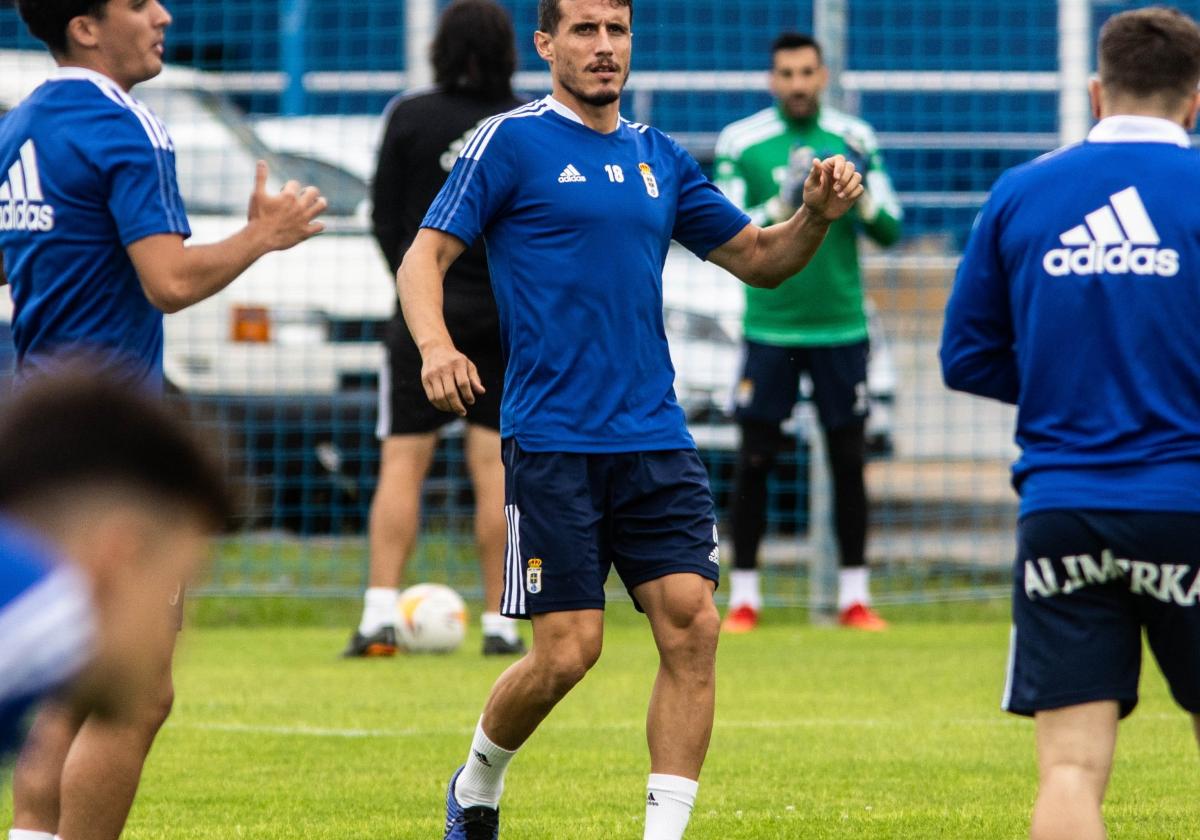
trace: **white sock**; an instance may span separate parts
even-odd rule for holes
[[[482,612],[481,617],[481,627],[484,635],[501,637],[505,642],[514,643],[518,640],[518,620],[504,616],[498,612]]]
[[[843,568],[839,570],[839,585],[838,606],[839,612],[856,603],[870,605],[869,584],[869,569],[865,566],[857,567]]]
[[[690,818],[698,788],[698,782],[678,776],[662,774],[650,774],[647,787],[645,830],[643,840],[681,840]]]
[[[742,606],[749,606],[757,611],[761,609],[762,603],[759,581],[759,572],[755,569],[736,569],[730,570],[730,579],[731,589],[729,601],[729,607],[733,609]]]
[[[364,607],[358,633],[369,636],[385,625],[395,625],[397,621],[397,604],[399,592],[396,588],[370,587],[364,592]]]
[[[471,748],[463,770],[456,782],[454,796],[463,807],[482,805],[497,809],[504,784],[504,774],[509,763],[516,752],[503,749],[492,742],[483,731],[482,716],[476,729]]]
[[[12,828],[8,834],[9,840],[59,840],[56,835],[48,832],[27,830]]]

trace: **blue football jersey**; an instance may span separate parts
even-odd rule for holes
[[[1200,245],[1200,206],[1189,198],[1200,193],[1200,158],[1182,127],[1156,118],[1119,116],[1100,121],[1085,141],[1011,170],[998,180],[970,236],[947,308],[941,351],[943,372],[948,386],[1018,405],[1016,439],[1022,451],[1012,473],[1024,512],[1058,507],[1200,512]]]
[[[616,131],[605,135],[585,126],[569,108],[548,97],[485,122],[461,153],[453,172],[427,213],[422,225],[452,234],[468,244],[484,236],[507,362],[501,433],[529,451],[604,452],[646,451],[695,447],[673,390],[674,374],[663,323],[662,269],[672,237],[702,258],[742,230],[750,221],[705,178],[696,162],[672,139],[651,127],[621,120]]]
[[[152,388],[162,388],[163,315],[147,300],[125,247],[152,234],[191,235],[176,181],[174,147],[162,123],[143,105],[107,77],[81,68],[61,68],[0,121],[0,245],[14,305],[12,331],[20,371],[27,376],[61,353],[87,350],[100,363]]]
[[[81,574],[71,565],[61,562],[49,546],[10,520],[0,517],[0,757],[15,749],[23,736],[28,712],[37,701],[70,679],[82,668],[90,654],[94,626],[88,587]]]

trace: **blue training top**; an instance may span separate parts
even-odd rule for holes
[[[151,388],[162,389],[163,314],[148,301],[125,248],[150,234],[191,235],[176,180],[174,147],[162,123],[145,107],[106,76],[82,68],[64,67],[0,120],[0,245],[14,303],[12,333],[21,374],[26,376],[60,353],[86,350],[104,364]]]
[[[1023,513],[1046,509],[1113,509],[1200,512],[1200,204],[1190,198],[1200,194],[1200,158],[1182,127],[1154,117],[1115,116],[1099,122],[1084,143],[1062,149],[1005,173],[996,183],[968,243],[947,308],[941,351],[943,375],[949,387],[1019,405],[1015,439],[1023,451],[1012,472]]]
[[[17,749],[23,736],[29,710],[37,701],[75,675],[90,657],[94,626],[88,586],[76,568],[59,561],[52,548],[12,521],[0,516],[0,758]]]
[[[529,451],[620,452],[694,448],[674,392],[674,374],[663,323],[662,269],[672,237],[701,258],[736,235],[750,221],[703,176],[698,165],[674,140],[652,128],[620,119],[617,130],[605,135],[585,126],[566,106],[548,97],[485,122],[462,152],[451,175],[421,223],[471,243],[481,234],[485,237],[492,284],[497,301],[507,365],[502,406],[502,435]]]

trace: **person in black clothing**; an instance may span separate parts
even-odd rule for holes
[[[389,103],[373,186],[373,229],[394,276],[428,208],[477,126],[489,117],[522,105],[510,87],[517,60],[513,29],[508,13],[493,0],[455,0],[442,13],[431,49],[435,86],[401,95]],[[421,356],[398,310],[389,324],[385,340],[387,356],[381,375],[378,435],[382,443],[380,476],[369,519],[370,576],[361,619],[344,656],[390,656],[397,650],[395,622],[398,587],[419,531],[421,488],[434,456],[439,429],[456,418],[431,406],[421,385]],[[515,654],[525,651],[514,620],[500,616],[506,534],[503,469],[500,454],[500,408],[504,366],[497,313],[482,242],[477,242],[451,267],[445,282],[444,312],[454,342],[476,362],[485,390],[466,411],[465,456],[475,495],[475,528],[484,585],[485,610],[482,616],[484,654]]]

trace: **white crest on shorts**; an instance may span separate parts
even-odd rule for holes
[[[542,560],[539,558],[531,558],[526,569],[526,589],[531,594],[539,594],[542,588]]]

